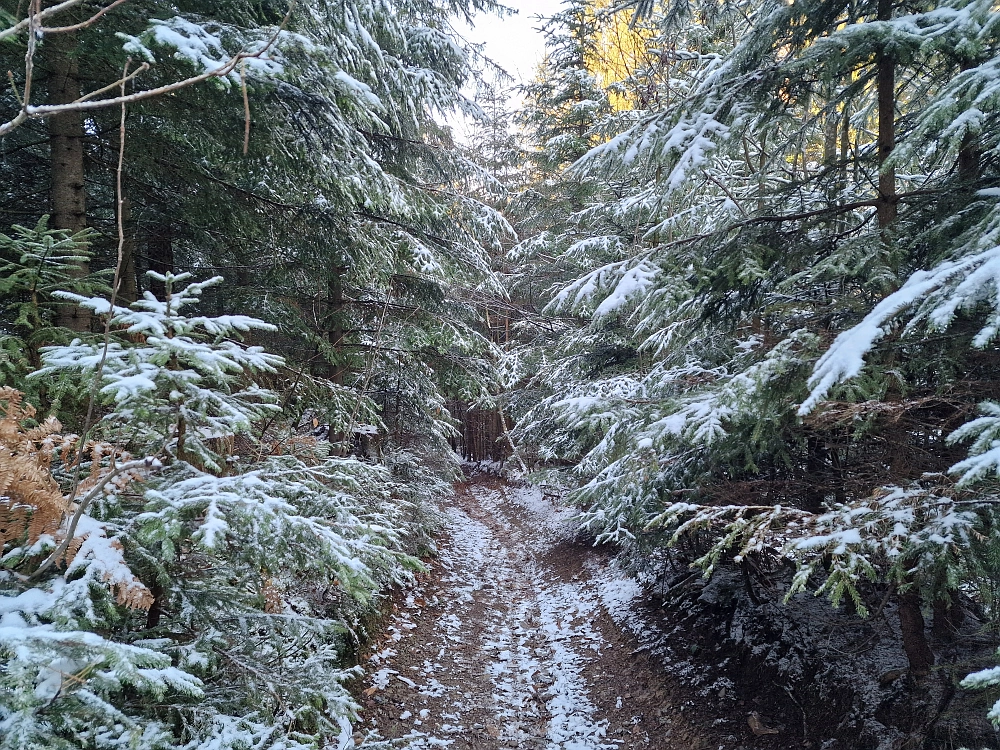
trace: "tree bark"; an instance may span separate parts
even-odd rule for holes
[[[965,135],[958,154],[958,177],[964,188],[970,190],[979,177],[980,159],[978,140],[975,136]]]
[[[828,450],[824,442],[817,436],[809,436],[806,440],[806,474],[803,478],[807,486],[803,494],[803,509],[812,513],[822,513],[826,509],[824,502],[829,486]]]
[[[147,614],[146,625],[146,629],[152,629],[158,627],[164,610],[164,601],[166,593],[158,582],[154,581],[150,587],[151,592],[154,596],[154,600]]]
[[[50,148],[50,227],[75,233],[80,232],[87,227],[84,151],[84,120],[81,112],[69,112],[47,119]],[[76,57],[77,41],[75,33],[53,35],[45,40],[46,55],[50,73],[49,88],[49,104],[65,104],[80,98],[80,84]],[[58,307],[56,324],[81,332],[90,330],[91,314],[87,309],[68,304]],[[89,264],[83,263],[71,274],[80,279],[89,273]]]
[[[329,294],[331,313],[331,328],[329,332],[329,340],[339,360],[343,357],[344,331],[343,311],[344,307],[343,284],[343,269],[339,265],[334,267],[329,286]],[[339,361],[334,363],[332,381],[339,385],[343,385],[346,367]]]
[[[842,164],[842,179],[845,186],[847,179],[847,172],[851,147],[850,116],[850,103],[845,101],[841,118],[840,153],[840,157]]]
[[[919,594],[911,589],[907,593],[899,595],[898,608],[903,647],[908,660],[911,674],[915,677],[920,678],[928,675],[935,660],[926,638],[925,623],[921,609],[921,600]]]
[[[331,380],[338,385],[343,385],[347,368],[344,363],[344,316],[343,274],[346,269],[337,260],[332,268],[328,284],[329,324],[327,335],[335,361],[331,363]],[[348,455],[354,436],[352,432],[353,425],[346,425],[347,433],[335,432],[332,426],[328,434],[328,439],[337,455]]]
[[[174,273],[173,233],[169,224],[161,223],[154,227],[148,238],[147,245],[150,270],[160,274]],[[149,289],[158,299],[163,300],[166,296],[166,288],[164,282],[150,279]]]
[[[830,167],[836,164],[838,157],[838,138],[840,134],[840,119],[835,107],[830,107],[824,117],[823,166]],[[835,97],[835,89],[829,85],[824,92],[827,103]]]
[[[883,168],[895,145],[895,59],[888,50],[884,49],[878,54],[877,67],[877,89],[878,123],[877,150],[879,170],[878,184],[879,200],[877,209],[879,226],[886,227],[894,221],[897,215],[897,202],[895,170],[891,168]],[[878,0],[877,19],[881,21],[888,21],[892,19],[893,0]]]
[[[971,190],[979,177],[980,167],[980,160],[979,139],[971,133],[965,133],[958,155],[957,163],[959,180],[964,189]],[[973,67],[974,63],[970,62],[963,62],[960,68],[964,71]]]
[[[957,592],[952,591],[947,598],[938,598],[934,604],[932,632],[935,637],[943,639],[953,639],[958,633],[965,619],[965,612]]]

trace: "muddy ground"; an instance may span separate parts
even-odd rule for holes
[[[402,740],[402,746],[485,750],[495,748],[594,750],[601,748],[702,749],[775,746],[757,744],[746,717],[728,713],[710,719],[659,665],[636,636],[621,627],[623,619],[638,617],[634,605],[644,595],[633,579],[612,565],[604,553],[572,541],[567,512],[544,500],[537,488],[508,486],[496,479],[483,477],[459,486],[438,554],[417,586],[399,598],[385,637],[367,659],[361,730],[355,740],[380,738]]]

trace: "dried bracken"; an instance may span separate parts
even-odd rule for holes
[[[49,468],[51,462],[54,442],[61,427],[58,421],[51,417],[35,427],[28,427],[24,424],[35,416],[35,409],[31,404],[23,403],[23,393],[4,386],[0,391],[0,400],[4,405],[4,415],[0,422],[0,548],[11,542],[25,542],[29,545],[35,544],[45,535],[56,536],[69,507]]]
[[[60,436],[61,423],[51,416],[33,428],[26,425],[36,414],[35,407],[24,401],[22,392],[4,386],[0,391],[0,400],[4,405],[4,416],[0,423],[0,549],[12,544],[31,547],[47,536],[56,544],[65,536],[65,519],[77,508],[62,492],[52,473],[52,459],[57,457],[65,468],[72,468],[86,458],[90,463],[88,474],[78,485],[77,496],[97,485],[108,472],[113,471],[118,460],[129,461],[129,456],[107,443],[89,441],[81,452],[77,450],[78,436]],[[148,610],[154,600],[150,590],[121,566],[112,565],[101,576],[109,585],[120,605]],[[107,537],[100,525],[92,524],[95,528],[81,528],[70,542],[60,562],[70,566],[81,550],[103,548],[114,558],[120,558],[123,551],[120,541]],[[137,471],[117,475],[108,485],[120,489],[140,477]]]
[[[280,586],[275,581],[273,578],[265,574],[262,581],[262,591],[264,598],[264,612],[270,614],[281,614],[284,610],[284,600]]]

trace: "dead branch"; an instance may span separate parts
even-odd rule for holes
[[[28,578],[32,580],[36,579],[61,558],[71,544],[80,519],[93,500],[99,496],[106,485],[121,474],[142,468],[149,469],[157,468],[158,462],[151,458],[145,458],[124,463],[108,473],[80,500],[73,515],[64,538],[56,548],[39,566]]]
[[[40,31],[43,33],[67,33],[87,28],[95,23],[108,12],[129,0],[114,0],[111,4],[103,8],[86,20],[73,25],[57,27],[41,27]]]
[[[0,41],[7,38],[15,35],[37,23],[64,11],[81,4],[84,0],[66,0],[63,2],[40,11],[37,16],[29,11],[29,16],[23,20],[7,28],[0,31]],[[34,6],[34,3],[28,7]]]
[[[0,138],[30,120],[38,120],[70,112],[90,111],[137,102],[175,92],[209,80],[227,76],[246,60],[261,58],[275,45],[291,16],[296,0],[292,0],[285,16],[280,25],[261,48],[252,52],[240,52],[218,67],[195,76],[161,86],[124,95],[123,85],[131,78],[126,76],[98,90],[87,94],[72,102],[65,104],[32,106],[28,97],[24,97],[22,107],[15,117],[0,125]],[[24,24],[30,29],[26,59],[26,78],[25,89],[30,93],[33,63],[37,34],[43,30],[38,21],[45,15],[38,7],[40,0],[32,0],[32,10]],[[117,87],[122,87],[122,93],[118,96],[107,99],[94,100],[90,98]],[[71,0],[73,6],[80,0]],[[66,8],[71,7],[69,2],[64,4]],[[135,71],[133,77],[141,71]]]

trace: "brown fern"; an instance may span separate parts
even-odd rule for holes
[[[69,507],[49,469],[52,454],[46,449],[53,435],[61,429],[59,422],[51,417],[36,427],[25,427],[23,423],[35,416],[33,405],[23,402],[23,394],[9,387],[2,387],[0,393],[4,415],[0,422],[0,549],[11,542],[25,542],[29,545],[36,543],[45,533],[55,537]]]
[[[262,591],[264,598],[264,612],[270,614],[281,614],[284,610],[284,599],[280,588],[273,578],[264,573],[262,580]]]
[[[3,416],[0,420],[0,553],[9,544],[31,546],[47,535],[58,543],[65,518],[77,508],[62,493],[50,470],[53,457],[57,456],[69,469],[88,456],[90,461],[89,475],[78,484],[77,496],[97,485],[108,472],[114,470],[118,462],[130,460],[130,455],[105,442],[88,442],[82,451],[77,451],[78,436],[60,436],[61,424],[52,416],[35,427],[27,427],[24,423],[33,418],[36,412],[32,405],[23,401],[23,394],[9,387],[1,387],[0,394]],[[150,589],[132,576],[125,580],[108,581],[119,604],[132,608],[149,609],[153,599]],[[71,540],[62,559],[65,564],[71,564],[86,539],[85,534]],[[119,490],[141,477],[137,471],[121,473],[109,484]],[[121,551],[121,544],[113,539],[110,546]]]

